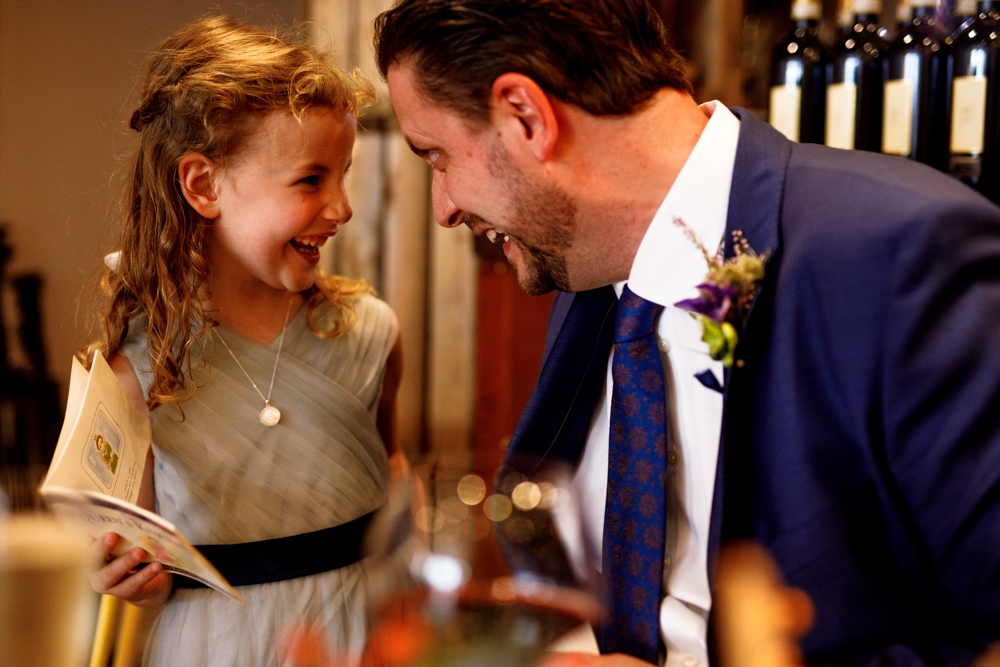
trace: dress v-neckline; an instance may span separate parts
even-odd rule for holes
[[[295,313],[290,315],[286,326],[276,334],[272,340],[266,343],[258,339],[244,335],[244,334],[220,322],[217,326],[227,338],[227,342],[231,344],[234,339],[238,340],[243,346],[250,346],[263,350],[271,350],[277,347],[278,342],[281,338],[283,330],[286,335],[286,339],[291,335],[293,327],[297,322],[300,317],[303,317],[307,302],[304,301]]]

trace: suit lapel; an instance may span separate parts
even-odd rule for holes
[[[545,460],[553,460],[575,466],[579,459],[595,406],[607,375],[607,362],[613,342],[614,318],[617,306],[617,297],[611,286],[575,293],[544,363],[538,380],[512,438],[504,459],[504,469],[508,466],[525,473],[534,472]]]
[[[777,252],[779,243],[778,221],[788,162],[792,144],[771,127],[744,109],[736,108],[731,110],[742,120],[735,162],[727,218],[726,256],[733,255],[731,232],[740,229],[757,253],[767,252],[771,256]]]
[[[752,452],[746,439],[747,415],[752,388],[748,382],[755,364],[759,362],[758,344],[764,341],[770,323],[774,290],[780,258],[779,216],[792,143],[744,108],[731,109],[741,120],[726,226],[726,256],[733,255],[732,231],[741,230],[755,252],[767,255],[764,281],[759,287],[752,307],[741,327],[737,358],[742,367],[726,368],[723,419],[709,539],[709,579],[714,580],[716,558],[720,544],[724,539],[741,536],[748,527],[752,476]],[[728,498],[729,502],[725,514],[723,508]]]

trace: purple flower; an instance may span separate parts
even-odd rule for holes
[[[740,361],[735,360],[735,351],[739,337],[738,330],[754,299],[756,287],[764,277],[766,255],[759,256],[753,251],[741,230],[732,230],[734,256],[724,260],[721,247],[713,256],[707,249],[694,231],[678,216],[673,221],[696,246],[708,264],[708,273],[703,283],[697,286],[699,293],[697,298],[683,300],[674,304],[678,308],[690,312],[702,327],[702,341],[708,344],[710,358],[724,362],[723,366],[741,365]]]
[[[708,283],[703,283],[697,286],[700,296],[696,298],[683,300],[674,304],[677,308],[701,315],[717,322],[724,322],[730,314],[734,299],[737,295],[737,291],[733,286]]]

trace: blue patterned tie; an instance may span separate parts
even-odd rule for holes
[[[665,533],[666,435],[667,430],[664,374],[655,334],[656,319],[663,307],[638,297],[626,287],[620,299],[615,327],[615,342],[606,512],[604,525],[602,570],[605,589],[605,615],[600,640],[602,653],[625,652],[653,664],[658,663],[660,646],[659,611],[661,596]]]

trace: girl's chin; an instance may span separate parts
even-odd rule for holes
[[[290,275],[285,276],[279,280],[280,287],[287,291],[295,293],[300,293],[310,289],[316,284],[317,270],[315,267],[311,270],[307,271],[296,271]]]
[[[301,293],[311,289],[316,284],[315,275],[311,280],[305,281],[295,282],[290,286],[289,291],[297,293]]]

